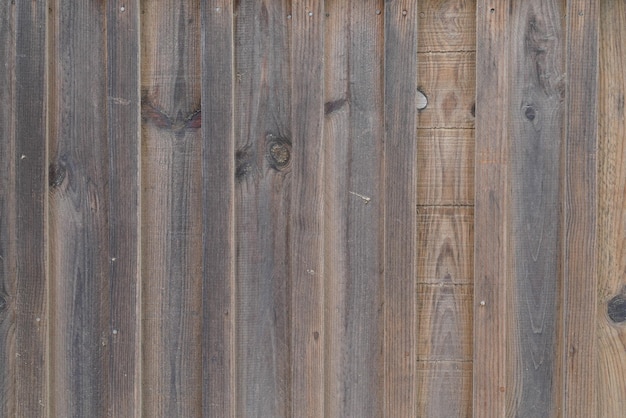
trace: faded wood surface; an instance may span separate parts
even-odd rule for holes
[[[626,94],[626,57],[623,42],[626,37],[626,7],[623,2],[602,1],[601,9],[599,77],[598,138],[598,228],[597,232],[598,246],[598,285],[597,334],[598,365],[597,376],[597,417],[619,417],[626,408],[626,364],[626,329],[624,325],[626,318],[626,280],[623,273],[626,269],[625,237],[626,223],[626,143],[624,139],[626,132],[626,116],[624,112],[624,98]]]
[[[476,17],[476,0],[419,0],[418,5],[420,22],[418,30],[419,35],[418,49],[419,53],[428,52],[442,52],[475,51],[476,35],[475,27]]]

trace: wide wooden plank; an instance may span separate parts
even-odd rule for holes
[[[526,417],[543,417],[556,416],[559,405],[558,391],[560,386],[558,356],[558,314],[560,247],[560,169],[563,122],[564,65],[562,45],[564,40],[563,19],[560,1],[527,1],[513,6],[510,27],[510,96],[507,104],[509,133],[505,140],[509,142],[509,158],[510,218],[508,227],[509,241],[509,278],[506,310],[502,312],[508,319],[507,337],[508,363],[506,388],[508,413]]]
[[[116,337],[111,319],[111,303],[113,260],[118,254],[111,253],[111,225],[122,219],[112,219],[111,207],[120,203],[112,200],[110,179],[117,174],[111,171],[109,139],[116,135],[108,128],[107,115],[109,107],[107,73],[107,12],[105,3],[92,1],[74,3],[50,1],[50,56],[56,58],[50,62],[50,81],[49,224],[49,252],[50,274],[50,364],[51,416],[98,416],[112,404],[110,387],[112,368],[111,346]]]
[[[47,236],[47,180],[46,55],[46,24],[47,6],[41,2],[6,2],[0,6],[0,61],[4,64],[0,78],[0,138],[0,275],[0,399],[0,416],[44,416],[49,406],[47,381],[48,375],[47,339],[50,321],[47,312],[48,275],[46,254]]]
[[[112,329],[109,341],[110,375],[108,385],[110,403],[106,407],[111,416],[132,417],[139,413],[140,398],[140,320],[137,307],[140,302],[139,285],[139,206],[140,106],[139,23],[140,9],[138,0],[117,0],[107,2],[107,91],[109,174],[109,196],[111,203],[109,217],[109,248],[111,265],[109,274],[110,288],[110,325]]]
[[[470,129],[418,129],[417,162],[417,203],[424,206],[431,205],[473,205],[474,199],[474,131]]]
[[[384,417],[416,416],[417,385],[415,361],[417,357],[416,333],[417,329],[416,312],[416,210],[417,92],[415,84],[417,77],[417,46],[418,14],[417,3],[406,0],[385,1],[385,29],[384,98],[385,102],[384,121],[384,197],[385,201],[384,220],[384,303],[383,307],[384,329],[383,363],[384,381]]]
[[[290,384],[291,408],[290,413],[306,417],[323,416],[324,404],[324,349],[325,345],[324,314],[323,213],[323,178],[324,66],[324,4],[322,0],[316,0],[306,3],[298,1],[292,4],[291,23],[291,126],[292,140],[291,207],[289,223],[290,233],[289,249],[291,310],[291,351],[290,361],[291,377]]]
[[[446,361],[418,361],[417,366],[418,396],[416,416],[422,418],[467,418],[472,417],[472,362]]]
[[[237,410],[237,417],[261,416],[284,417],[289,415],[290,349],[289,318],[289,227],[290,209],[306,204],[304,200],[290,206],[291,193],[290,188],[292,143],[291,132],[291,110],[289,34],[287,1],[239,1],[235,10],[235,102],[235,168],[236,278]],[[306,221],[312,221],[314,217],[306,215]]]
[[[472,52],[445,52],[443,53],[420,53],[418,60],[417,88],[426,98],[427,104],[420,103],[418,123],[419,128],[474,128],[476,63],[476,54]]]
[[[379,0],[345,2],[326,1],[325,54],[325,120],[324,125],[325,177],[324,226],[325,247],[324,274],[327,285],[325,295],[327,339],[325,357],[326,373],[325,416],[342,417],[382,417],[382,318],[379,310],[382,300],[380,267],[382,263],[383,238],[382,233],[382,213],[384,202],[382,186],[383,110],[383,39],[384,19],[382,15],[383,3]]]
[[[476,124],[475,183],[474,296],[473,405],[474,417],[485,417],[500,418],[505,416],[506,340],[506,315],[507,302],[506,295],[507,259],[506,230],[508,219],[508,180],[507,175],[508,143],[507,139],[508,121],[506,110],[509,102],[507,40],[505,33],[509,24],[510,1],[477,0],[476,57]]]
[[[142,331],[142,395],[143,415],[177,417],[202,416],[202,330],[203,205],[201,106],[201,22],[200,1],[162,0],[142,2],[141,28],[142,120]]]
[[[601,2],[601,16],[599,58],[598,149],[598,221],[597,240],[598,276],[597,345],[598,360],[597,383],[598,417],[619,417],[626,408],[626,341],[626,281],[623,274],[626,269],[626,175],[626,118],[624,110],[624,98],[626,94],[626,52],[623,41],[626,37],[626,5],[622,2],[607,1]]]
[[[233,9],[229,0],[213,2],[202,2],[202,111],[204,115],[204,123],[202,127],[203,219],[203,343],[202,347],[203,375],[203,417],[237,418],[236,403],[235,354],[234,303],[235,290],[234,195],[235,186],[234,109]]]
[[[597,81],[598,59],[599,2],[591,0],[570,0],[567,4],[567,14],[566,72],[568,79],[566,98],[566,110],[564,145],[563,200],[562,209],[564,214],[563,227],[563,344],[562,348],[564,380],[561,413],[565,416],[593,416],[597,414],[597,397],[598,389],[595,385],[597,360],[595,331],[597,302],[596,234],[597,194],[597,114],[598,92]]]
[[[423,0],[418,2],[420,22],[418,52],[470,51],[474,51],[476,46],[476,34],[475,30],[476,14],[476,0]]]

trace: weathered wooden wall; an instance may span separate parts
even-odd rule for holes
[[[0,3],[0,181],[0,416],[37,417],[585,417],[622,417],[626,402],[626,283],[623,251],[626,223],[625,69],[626,9],[622,1],[566,0],[209,0],[13,0]]]

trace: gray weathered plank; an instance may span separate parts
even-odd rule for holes
[[[416,308],[416,250],[417,224],[416,202],[417,98],[417,46],[418,12],[417,3],[406,0],[393,0],[385,3],[384,55],[384,99],[385,103],[384,118],[384,197],[385,201],[384,220],[384,303],[383,307],[384,323],[383,371],[384,375],[384,417],[416,416],[417,383],[416,370],[417,349],[416,338],[417,327]]]
[[[383,3],[379,0],[344,2],[326,1],[325,58],[325,114],[324,133],[325,169],[324,232],[325,236],[324,275],[328,284],[325,294],[327,340],[325,416],[358,417],[382,417],[382,317],[380,309],[382,301],[380,268],[382,264],[383,236],[382,214],[384,202],[382,179],[383,117],[383,41],[384,19],[382,13]]]

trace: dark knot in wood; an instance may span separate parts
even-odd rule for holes
[[[49,166],[49,188],[56,188],[60,186],[63,182],[66,176],[66,169],[63,163],[51,163]]]
[[[536,116],[536,112],[534,108],[532,106],[528,106],[525,111],[525,115],[528,120],[532,121],[534,120]]]
[[[619,294],[611,299],[608,303],[608,315],[611,320],[616,323],[621,323],[626,321],[626,294]]]
[[[287,139],[283,138],[279,138],[269,135],[268,137],[266,158],[269,164],[274,170],[283,171],[289,166],[291,158],[291,142]]]

